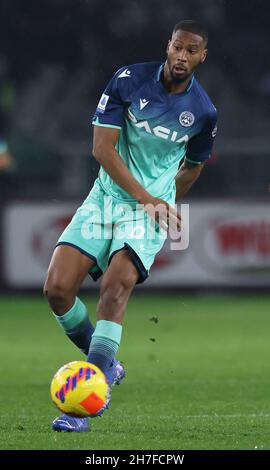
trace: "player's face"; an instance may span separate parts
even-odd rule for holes
[[[202,37],[196,34],[186,31],[178,30],[173,35],[167,46],[167,65],[170,75],[170,77],[173,82],[180,83],[188,79],[200,63],[204,62],[207,54],[207,50],[205,47],[204,41]]]

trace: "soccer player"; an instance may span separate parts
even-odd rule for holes
[[[121,381],[125,374],[123,367],[115,357],[121,341],[123,317],[129,297],[136,284],[144,282],[156,255],[162,247],[165,240],[164,233],[171,222],[175,224],[180,218],[175,208],[175,200],[181,199],[199,176],[205,163],[210,157],[213,142],[216,132],[216,110],[205,91],[194,77],[194,72],[198,65],[205,61],[207,53],[207,32],[197,21],[185,20],[176,24],[167,46],[167,62],[154,62],[123,66],[112,78],[101,97],[93,119],[94,130],[93,155],[101,166],[99,174],[87,198],[78,210],[58,241],[50,264],[44,292],[59,324],[68,336],[86,355],[88,361],[96,365],[105,373],[110,388]],[[79,289],[88,272],[95,280],[103,274],[97,311],[97,320],[95,329],[90,321],[86,307],[77,295]],[[89,418],[80,419],[64,415],[53,421],[53,429],[60,431],[89,431]]]

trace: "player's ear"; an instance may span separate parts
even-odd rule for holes
[[[171,40],[168,40],[168,42],[166,52],[168,53],[169,52],[169,48],[171,43]]]
[[[208,51],[209,50],[205,48],[203,51],[201,59],[201,63],[203,63],[205,60],[207,56]]]

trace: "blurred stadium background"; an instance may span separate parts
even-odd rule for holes
[[[43,0],[35,1],[5,0],[1,2],[0,91],[0,315],[3,358],[16,364],[18,355],[9,336],[10,328],[19,329],[15,335],[23,362],[21,391],[26,397],[29,389],[23,385],[33,353],[38,355],[45,374],[37,379],[36,397],[44,398],[43,417],[47,414],[47,384],[57,367],[73,358],[74,351],[54,325],[42,296],[42,286],[55,241],[72,216],[74,210],[87,194],[98,172],[98,166],[91,154],[91,117],[104,87],[115,71],[122,65],[165,58],[165,48],[173,26],[180,19],[196,18],[209,29],[209,57],[197,74],[219,111],[219,129],[213,157],[184,201],[190,204],[190,243],[187,251],[171,252],[167,244],[158,257],[149,280],[136,290],[142,295],[133,297],[130,309],[145,316],[149,331],[143,351],[138,361],[149,366],[141,383],[149,387],[150,371],[171,362],[169,323],[167,336],[163,334],[163,363],[153,340],[157,337],[154,322],[147,323],[148,317],[171,314],[175,327],[185,332],[173,354],[178,354],[183,374],[174,377],[174,385],[184,379],[184,398],[175,403],[161,390],[173,410],[178,405],[188,432],[181,435],[177,422],[173,421],[174,441],[159,435],[159,420],[153,428],[160,442],[142,434],[133,447],[174,448],[183,441],[186,448],[240,448],[269,447],[269,434],[265,420],[269,414],[267,363],[270,346],[264,332],[269,331],[269,297],[265,296],[262,304],[261,294],[270,292],[270,220],[269,201],[270,167],[269,115],[270,91],[270,65],[267,54],[269,43],[269,2],[262,0],[237,1],[229,0],[167,0],[139,0],[106,2],[102,0]],[[18,443],[18,437],[26,425],[30,405],[25,402],[19,421],[24,423],[7,443],[7,433],[2,445],[8,448],[34,448],[30,437]],[[131,358],[130,375],[136,410],[136,373],[141,373],[125,341],[122,352]],[[49,342],[53,350],[57,346],[58,360],[52,353],[47,364],[49,330],[55,331],[55,342]],[[233,408],[219,407],[219,392],[227,389],[224,399],[234,403]],[[64,444],[40,442],[40,448],[73,446],[71,439]],[[14,297],[17,293],[38,294],[39,299]],[[156,290],[162,298],[162,302],[144,294]],[[136,327],[129,318],[135,334],[130,329],[129,340],[135,344]],[[195,291],[203,296],[183,298],[185,291]],[[236,296],[211,298],[205,296],[212,292]],[[84,295],[97,286],[89,280],[85,285]],[[207,425],[195,417],[213,416]],[[39,320],[48,334],[45,339],[38,327]],[[3,403],[3,415],[10,433],[9,420]],[[247,383],[250,395],[242,405]],[[230,414],[235,428],[227,428]],[[224,343],[217,319],[225,332]],[[248,431],[256,426],[256,433],[250,436]],[[9,374],[10,367],[4,366],[3,373]],[[210,407],[202,397],[212,399]],[[220,421],[214,419],[219,412],[223,416]],[[12,402],[12,396],[7,388],[6,394]],[[249,293],[255,294],[254,298],[244,297]],[[209,430],[209,441],[203,441]],[[19,331],[24,331],[24,343]],[[202,364],[195,361],[201,355]],[[182,356],[187,366],[183,370]],[[243,429],[242,441],[238,429]],[[216,334],[220,341],[213,342]],[[189,419],[193,412],[195,421]]]

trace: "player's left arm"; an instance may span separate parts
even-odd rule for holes
[[[205,163],[196,164],[190,162],[185,159],[178,172],[175,179],[176,187],[176,201],[182,199],[200,175]]]
[[[192,137],[188,143],[186,151],[185,159],[178,172],[175,179],[176,187],[176,200],[180,199],[184,196],[199,177],[204,166],[211,156],[213,144],[217,131],[217,116],[216,109],[213,107],[207,117],[201,132]]]

